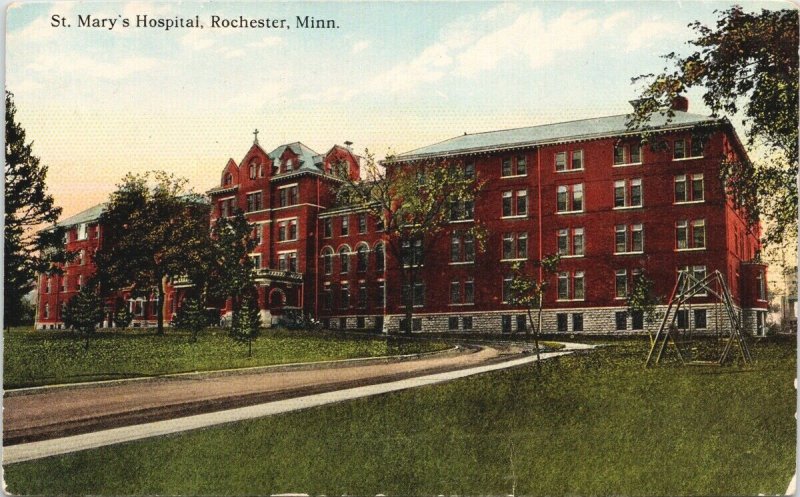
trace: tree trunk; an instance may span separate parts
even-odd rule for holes
[[[416,273],[413,260],[410,268],[407,272],[408,276],[405,278],[408,283],[407,288],[408,286],[407,298],[405,304],[405,312],[406,328],[402,331],[406,334],[411,334],[413,329],[413,317],[414,295],[414,288],[416,276]]]
[[[537,365],[540,361],[540,351],[538,339],[538,330],[534,325],[532,313],[530,308],[528,308],[527,312],[533,336],[534,342],[534,346],[536,353],[537,361]]]
[[[157,335],[164,335],[164,324],[163,307],[165,291],[164,288],[164,282],[163,278],[159,278],[158,290],[157,295]]]
[[[248,357],[252,357],[252,339],[249,339],[248,342]]]

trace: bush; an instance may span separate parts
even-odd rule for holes
[[[251,297],[245,297],[238,309],[234,309],[232,324],[230,334],[232,338],[236,341],[248,344],[248,356],[252,356],[252,342],[260,333],[261,321],[259,309]]]
[[[189,330],[192,334],[192,342],[196,342],[198,333],[210,324],[209,318],[209,314],[203,306],[200,300],[196,298],[190,297],[183,301],[172,321],[172,325],[177,328]]]
[[[98,324],[102,322],[104,314],[100,297],[93,291],[85,287],[81,291],[70,300],[67,304],[64,311],[63,318],[65,324],[68,328],[72,328],[84,335],[85,341],[85,348],[88,349],[89,345],[89,339],[94,333]]]
[[[113,321],[116,328],[125,328],[129,327],[132,321],[134,316],[128,309],[127,305],[123,304],[116,311],[113,317]]]

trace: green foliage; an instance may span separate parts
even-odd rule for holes
[[[663,302],[663,298],[653,294],[654,282],[647,277],[646,273],[643,270],[634,276],[632,286],[627,299],[627,311],[630,316],[636,312],[642,312],[646,323],[653,324],[657,322],[663,317],[663,313],[657,310],[657,306]]]
[[[4,261],[4,322],[6,326],[20,324],[27,312],[24,297],[33,289],[35,275],[52,269],[52,264],[65,261],[71,255],[65,251],[63,242],[64,228],[55,228],[33,232],[42,225],[55,223],[62,212],[61,208],[55,206],[53,197],[49,194],[45,183],[48,170],[33,153],[33,142],[26,143],[26,131],[16,120],[16,107],[11,93],[6,90],[5,161]]]
[[[85,340],[85,348],[89,347],[89,339],[95,332],[97,325],[103,321],[103,302],[94,289],[86,285],[77,295],[73,296],[67,304],[63,314],[63,319],[64,323],[67,327],[72,328],[84,336]]]
[[[167,277],[183,275],[201,266],[209,243],[208,232],[208,205],[197,195],[185,193],[186,180],[161,171],[140,175],[128,174],[109,199],[108,205],[100,220],[104,228],[102,242],[95,259],[100,287],[104,293],[132,286],[134,292],[145,293],[155,290],[158,298],[157,313],[159,334],[163,333],[164,282]]]
[[[209,316],[200,299],[192,297],[187,297],[181,304],[172,322],[173,326],[180,329],[186,329],[192,333],[192,342],[196,342],[198,333],[210,325]]]
[[[114,325],[118,328],[128,328],[133,320],[133,315],[125,304],[121,304],[117,309],[113,316]]]
[[[512,266],[513,275],[509,291],[508,300],[511,305],[521,306],[525,308],[528,316],[529,324],[526,328],[526,336],[532,330],[537,359],[540,355],[539,338],[541,331],[541,317],[546,290],[548,289],[548,279],[557,272],[561,257],[557,254],[545,255],[541,261],[536,260],[531,264],[533,274],[527,272],[526,266],[518,262]],[[532,318],[535,310],[537,314],[537,319]]]
[[[6,466],[6,481],[10,493],[32,495],[268,495],[299,489],[312,495],[508,495],[515,485],[517,495],[782,495],[795,469],[796,394],[792,385],[796,370],[795,342],[761,342],[756,345],[759,362],[751,369],[728,367],[716,369],[670,368],[643,371],[640,360],[647,352],[647,340],[614,342],[590,352],[544,360],[536,382],[531,381],[531,367],[517,367],[440,384],[324,406],[286,414]]]
[[[232,324],[230,332],[232,338],[236,341],[242,343],[247,343],[248,347],[248,357],[252,356],[252,343],[260,334],[261,321],[259,309],[255,300],[250,294],[244,296],[239,307],[234,307]]]
[[[229,298],[233,299],[235,308],[245,294],[254,287],[253,266],[248,254],[255,248],[255,241],[252,236],[253,226],[246,221],[243,213],[238,212],[232,217],[223,217],[218,219],[213,226],[207,261],[202,267],[207,273],[208,294],[221,299]]]
[[[723,171],[734,200],[747,211],[751,222],[756,223],[760,212],[770,221],[765,241],[775,243],[795,239],[797,234],[798,92],[798,13],[797,9],[763,10],[759,13],[747,13],[738,5],[721,12],[715,27],[707,27],[698,22],[690,24],[698,36],[689,42],[697,50],[684,58],[672,53],[664,57],[672,67],[665,67],[661,75],[648,74],[635,77],[633,81],[646,83],[638,106],[629,123],[631,127],[646,129],[650,116],[667,108],[674,98],[690,88],[701,87],[705,89],[703,100],[715,113],[724,112],[734,114],[741,110],[744,114],[748,144],[766,147],[770,156],[754,165],[747,163],[726,163]],[[675,114],[670,110],[666,113],[670,118]]]
[[[414,288],[417,281],[419,269],[424,263],[425,256],[441,236],[451,233],[451,218],[465,215],[465,203],[472,202],[477,194],[484,186],[484,182],[465,170],[465,163],[458,161],[432,160],[404,163],[389,155],[382,165],[377,163],[373,154],[366,150],[365,155],[366,160],[362,170],[363,181],[345,177],[337,192],[337,199],[340,204],[357,206],[374,218],[382,221],[388,249],[396,260],[407,262],[400,265],[401,283],[395,286],[405,303],[405,314],[409,333],[413,314],[413,299],[402,297],[403,288]],[[476,221],[467,234],[473,236],[478,250],[483,250],[487,231]]]

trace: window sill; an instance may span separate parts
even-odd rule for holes
[[[636,205],[634,206],[629,206],[613,207],[612,211],[613,210],[630,210],[641,209],[644,207],[641,205]]]
[[[702,156],[694,156],[679,158],[673,158],[672,161],[683,161],[701,159],[705,157],[701,155]]]
[[[571,255],[559,255],[560,258],[563,259],[579,258],[583,258],[584,256],[584,254],[575,254]]]
[[[474,306],[474,303],[450,303],[449,306],[455,307]]]
[[[612,167],[620,168],[621,167],[640,166],[644,164],[641,162],[634,162],[636,163],[631,163],[613,164]]]
[[[584,172],[584,168],[579,168],[581,169],[568,169],[560,170],[556,169],[555,172],[558,173],[563,173],[580,172]]]
[[[275,243],[282,244],[293,242],[297,242],[298,241],[297,237],[296,239],[289,239],[283,240],[279,240]]]
[[[527,173],[526,174],[506,175],[501,175],[501,179],[507,179],[524,178],[528,176]]]
[[[682,201],[676,201],[675,200],[674,205],[698,204],[701,204],[705,202],[704,198],[703,200]]]
[[[500,219],[502,220],[509,219],[524,219],[528,218],[528,214],[523,214],[521,215],[503,216],[502,215]]]
[[[453,220],[449,220],[449,223],[452,224],[465,223],[474,222],[474,218],[470,218],[468,219],[463,219]]]
[[[579,214],[585,213],[585,211],[583,210],[578,210],[574,211],[557,211],[556,214],[559,215]]]
[[[450,262],[447,264],[452,265],[467,265],[474,264],[474,261],[457,261],[455,262]]]
[[[645,252],[641,251],[630,251],[626,252],[614,252],[613,255],[641,255]]]
[[[583,302],[586,300],[583,298],[579,299],[557,299],[556,302]]]
[[[271,210],[269,209],[263,209],[262,207],[262,209],[251,211],[249,211],[245,212],[245,215],[257,214],[262,213],[268,212]]]
[[[500,262],[519,262],[526,261],[528,260],[527,256],[526,258],[518,258],[504,259],[500,259]]]
[[[702,251],[706,250],[706,247],[700,247],[696,248],[685,248],[675,249],[675,252],[687,252]]]

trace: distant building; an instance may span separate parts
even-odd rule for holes
[[[764,334],[767,314],[766,265],[758,261],[759,227],[748,229],[744,215],[732,206],[720,179],[720,162],[725,159],[747,160],[746,153],[729,121],[688,113],[688,101],[677,98],[672,121],[655,118],[644,145],[641,133],[627,130],[623,115],[460,136],[402,154],[385,167],[402,167],[431,159],[457,162],[487,182],[474,200],[454,210],[449,233],[426,258],[418,287],[413,290],[415,309],[413,331],[512,332],[525,326],[523,310],[508,303],[507,291],[513,262],[528,264],[548,254],[560,253],[562,258],[545,302],[544,327],[547,332],[642,332],[646,326],[641,315],[626,315],[626,298],[635,274],[643,270],[655,283],[654,293],[668,297],[681,270],[702,276],[718,269],[725,277],[749,333]],[[353,206],[336,206],[335,195],[342,173],[358,179],[361,159],[347,147],[337,146],[320,155],[298,141],[267,152],[256,141],[238,164],[231,158],[222,171],[219,185],[209,190],[213,220],[241,210],[254,226],[257,246],[252,253],[263,316],[268,324],[292,310],[318,317],[326,327],[398,331],[403,314],[398,263],[385,250],[386,237],[379,222]],[[691,308],[677,315],[678,326],[710,332],[723,318],[710,295],[692,298]],[[464,231],[478,221],[489,231],[485,251],[480,251]],[[40,303],[36,326],[53,323],[53,314],[44,315]],[[179,306],[180,294],[173,291],[168,300]],[[223,319],[231,313],[230,305],[220,305]]]

